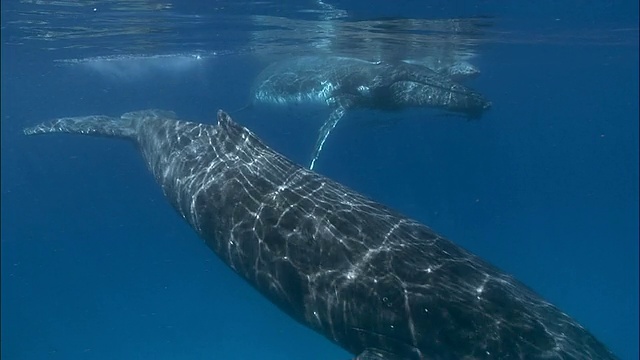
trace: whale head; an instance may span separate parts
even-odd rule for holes
[[[441,109],[451,113],[463,115],[469,118],[477,118],[481,117],[483,113],[491,107],[492,103],[481,94],[470,89],[462,85],[453,83],[441,84],[424,83],[413,81],[398,81],[390,86],[388,97],[397,107],[429,107]]]

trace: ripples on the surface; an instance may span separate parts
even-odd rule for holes
[[[77,63],[118,74],[120,65],[124,60],[144,63],[140,67],[173,67],[190,66],[205,58],[230,54],[257,54],[262,60],[271,61],[283,56],[322,54],[356,57],[371,61],[388,60],[406,60],[431,63],[443,62],[447,64],[469,60],[477,54],[479,45],[490,43],[586,43],[604,45],[637,44],[637,29],[613,29],[563,30],[549,26],[525,34],[510,28],[509,19],[495,19],[488,16],[447,19],[422,19],[400,18],[355,19],[347,12],[321,0],[293,2],[285,4],[273,1],[223,1],[197,2],[197,8],[189,8],[183,3],[172,3],[165,1],[136,0],[70,1],[23,0],[4,4],[3,12],[6,20],[4,40],[12,46],[30,45],[42,50],[51,51],[66,64]]]

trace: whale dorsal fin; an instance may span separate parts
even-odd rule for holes
[[[309,169],[313,170],[315,164],[331,131],[333,130],[344,115],[347,109],[352,105],[353,101],[348,97],[334,98],[336,106],[331,113],[326,121],[320,129],[317,141],[314,147]]]

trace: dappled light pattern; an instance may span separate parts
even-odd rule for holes
[[[168,199],[204,240],[227,264],[285,312],[363,359],[611,359],[616,358],[602,344],[576,322],[514,279],[426,227],[331,180],[295,164],[266,146],[251,132],[233,122],[227,114],[219,112],[216,126],[179,121],[171,112],[149,110],[126,114],[119,118],[100,116],[62,119],[25,130],[27,134],[64,132],[127,137],[136,143]]]

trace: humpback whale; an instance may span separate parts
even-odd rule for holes
[[[411,64],[415,64],[424,66],[440,74],[447,75],[451,80],[458,81],[464,81],[464,80],[477,77],[480,73],[479,69],[468,61],[467,61],[466,57],[470,57],[472,56],[451,55],[449,56],[430,56],[414,59],[404,59],[401,61]]]
[[[331,108],[331,114],[321,128],[313,152],[309,168],[313,169],[327,138],[349,108],[359,107],[389,110],[396,110],[408,107],[432,107],[474,118],[478,117],[492,104],[480,94],[427,67],[405,61],[389,62],[382,61],[372,62],[354,58],[330,56],[306,56],[287,59],[270,65],[258,75],[252,88],[252,99],[254,103],[280,104],[311,103],[327,105]]]
[[[517,280],[423,225],[332,180],[296,164],[270,148],[249,130],[235,123],[226,113],[219,111],[216,125],[207,125],[179,120],[173,112],[147,110],[123,114],[119,117],[95,116],[64,118],[25,129],[26,135],[61,132],[127,138],[136,145],[170,203],[219,257],[231,268],[289,316],[328,338],[362,360],[485,359],[616,359],[615,355],[578,323]]]

